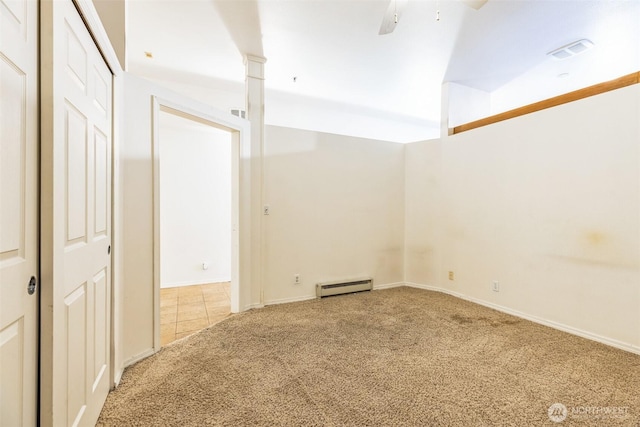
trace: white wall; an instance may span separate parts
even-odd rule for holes
[[[232,184],[235,199],[231,203],[239,206],[232,217],[234,250],[239,251],[237,265],[232,265],[232,272],[237,271],[237,287],[231,286],[231,301],[233,310],[235,298],[241,310],[260,302],[260,290],[253,285],[252,276],[259,273],[251,270],[251,257],[260,257],[260,250],[252,245],[252,233],[260,234],[260,230],[252,230],[255,217],[260,215],[260,192],[251,190],[251,153],[248,122],[192,100],[185,98],[145,80],[125,73],[123,82],[124,104],[123,141],[119,148],[119,175],[121,208],[117,215],[121,222],[114,225],[114,229],[122,229],[122,239],[119,251],[122,262],[121,309],[123,329],[122,334],[122,359],[125,366],[156,351],[154,345],[159,345],[159,330],[154,330],[154,317],[159,315],[154,308],[156,263],[154,250],[160,242],[155,236],[154,221],[154,168],[155,154],[153,136],[153,98],[157,97],[167,104],[182,106],[193,114],[204,114],[209,120],[229,129],[239,129],[232,138],[234,158]]]
[[[314,297],[317,282],[372,276],[376,287],[403,282],[404,178],[404,146],[394,143],[271,126],[267,126],[265,142],[264,186],[264,201],[270,208],[270,215],[263,217],[264,242],[263,257],[264,299],[266,304]],[[294,274],[301,274],[302,284],[294,285]]]
[[[411,283],[436,285],[440,283],[441,258],[440,225],[441,220],[440,193],[442,184],[441,179],[441,157],[442,145],[439,139],[405,145],[405,186],[405,224],[406,228],[405,243],[405,281]]]
[[[231,133],[171,114],[160,112],[160,210],[161,270],[161,287],[179,286],[230,281],[231,277]],[[207,269],[203,269],[203,263],[207,263]]]
[[[407,145],[407,281],[422,286],[434,286],[486,304],[490,304],[636,352],[640,349],[640,84],[448,137],[441,140]],[[500,281],[500,292],[493,292],[490,287],[493,280]],[[447,271],[454,271],[454,281],[448,281]]]
[[[125,99],[122,108],[126,110],[123,126],[124,137],[120,146],[120,157],[119,161],[121,201],[120,228],[117,223],[114,228],[122,230],[122,241],[119,249],[122,262],[122,280],[121,287],[123,304],[121,309],[123,328],[122,358],[125,365],[131,360],[153,350],[153,315],[154,311],[153,282],[154,245],[153,238],[153,171],[151,131],[151,100],[149,94],[153,90],[138,79],[132,80],[125,73],[123,91]]]

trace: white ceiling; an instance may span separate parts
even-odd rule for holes
[[[267,123],[371,137],[375,135],[400,142],[432,138],[439,134],[441,83],[451,81],[489,92],[513,90],[509,95],[514,101],[535,98],[535,93],[565,92],[640,69],[640,0],[490,0],[478,11],[457,0],[409,0],[394,33],[381,36],[377,34],[389,0],[128,0],[127,31],[127,68],[134,73],[187,84],[206,86],[242,96],[244,76],[243,53],[265,56]],[[596,46],[583,54],[563,61],[550,60],[545,53],[581,38],[591,39]],[[217,103],[220,108],[238,108],[232,95]],[[341,111],[351,113],[352,121],[340,120]],[[317,124],[303,113],[323,119]],[[557,76],[562,73],[570,74],[560,82]],[[153,59],[145,58],[145,52],[153,52]],[[440,12],[440,20],[436,22],[436,10]],[[376,124],[389,129],[375,129]],[[319,111],[330,108],[334,113]]]

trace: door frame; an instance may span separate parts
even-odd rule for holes
[[[160,309],[161,265],[160,214],[160,113],[165,112],[229,132],[231,136],[232,153],[231,178],[231,221],[232,225],[231,246],[231,277],[230,296],[231,312],[236,313],[244,310],[247,304],[245,295],[250,292],[248,278],[250,277],[248,251],[250,243],[249,234],[245,231],[249,212],[246,206],[241,210],[241,192],[242,182],[248,182],[247,169],[242,167],[242,160],[250,158],[250,126],[248,121],[224,112],[209,108],[205,110],[195,103],[188,105],[189,99],[176,96],[171,99],[152,95],[152,118],[153,194],[153,283],[154,312],[153,327],[154,331],[153,342],[154,351],[159,351],[161,346]]]

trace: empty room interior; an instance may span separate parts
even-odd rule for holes
[[[2,426],[124,425],[444,425],[640,425],[640,120],[640,2],[623,0],[23,0],[2,3],[2,121],[0,270]]]

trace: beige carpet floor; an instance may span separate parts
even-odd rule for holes
[[[440,293],[404,287],[267,307],[235,315],[197,334],[172,343],[157,354],[125,370],[120,386],[109,395],[97,425],[104,426],[463,426],[578,426],[607,425],[640,426],[640,356],[635,355],[511,316]],[[560,403],[552,414],[558,422],[566,412],[566,418],[558,424],[549,417],[549,406]]]

